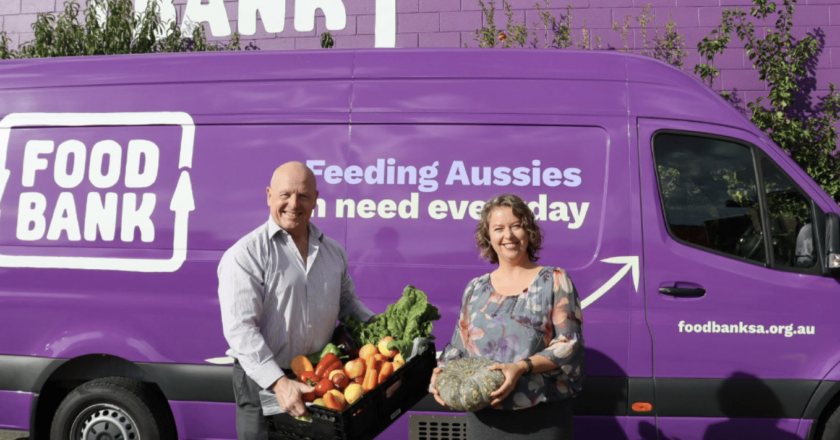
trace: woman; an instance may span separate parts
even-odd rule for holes
[[[517,195],[505,194],[490,199],[484,206],[476,233],[477,244],[483,258],[498,266],[494,271],[471,281],[464,292],[458,324],[450,343],[444,348],[439,363],[444,369],[446,362],[463,357],[487,357],[500,362],[488,368],[503,372],[505,380],[499,389],[492,393],[491,407],[467,415],[467,438],[518,439],[572,439],[573,427],[571,400],[581,389],[584,372],[584,358],[580,301],[572,281],[563,269],[536,264],[543,239],[530,208]],[[446,406],[434,385],[441,368],[435,368],[429,388],[439,404]]]

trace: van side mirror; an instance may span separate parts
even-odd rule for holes
[[[840,216],[835,213],[828,213],[826,216],[826,230],[825,241],[826,257],[824,271],[833,276],[840,276]]]

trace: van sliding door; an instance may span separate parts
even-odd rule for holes
[[[434,323],[436,350],[442,350],[454,334],[460,338],[458,315],[465,286],[471,279],[492,271],[497,267],[480,258],[474,234],[483,202],[496,194],[517,193],[531,206],[545,237],[538,264],[563,268],[571,275],[583,304],[586,365],[584,389],[575,401],[578,438],[631,438],[639,429],[627,421],[629,395],[633,395],[638,378],[652,391],[650,337],[642,318],[644,298],[635,288],[640,284],[638,265],[641,248],[638,197],[633,190],[638,167],[627,145],[626,119],[616,118],[614,124],[598,127],[580,125],[450,124],[353,124],[350,137],[350,149],[345,159],[309,154],[321,189],[328,189],[332,184],[346,183],[347,192],[336,198],[324,196],[326,209],[317,215],[347,220],[346,248],[357,293],[375,311],[380,312],[395,301],[408,283],[427,293],[430,302],[440,308],[441,320]],[[402,438],[409,429],[401,424],[430,416],[423,414],[399,419],[382,438]],[[520,343],[516,336],[504,335],[490,344],[517,351]],[[414,409],[435,412],[446,411],[429,397]],[[475,331],[468,336],[483,348],[492,333]],[[440,419],[425,419],[423,423],[438,423]]]

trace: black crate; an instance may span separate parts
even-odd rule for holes
[[[312,422],[299,421],[285,413],[268,417],[269,439],[322,440],[369,440],[374,438],[388,427],[398,418],[428,394],[428,388],[433,369],[436,367],[435,348],[431,342],[424,353],[413,358],[402,367],[394,372],[386,381],[367,393],[358,401],[341,412],[314,405],[306,407],[312,417]]]

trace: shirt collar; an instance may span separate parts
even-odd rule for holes
[[[269,216],[267,223],[269,237],[274,237],[278,232],[285,238],[283,239],[290,237],[290,235],[287,231],[282,228]],[[314,241],[312,240],[322,241],[324,235],[322,231],[310,221],[308,224],[310,242]]]

